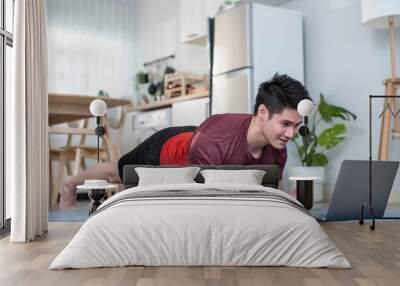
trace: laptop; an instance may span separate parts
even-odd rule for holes
[[[311,209],[311,214],[320,221],[331,221],[358,220],[361,216],[361,206],[369,202],[369,160],[344,160],[341,165],[332,196],[328,209]],[[400,163],[396,161],[372,161],[372,202],[375,209],[376,218],[382,218],[385,211],[394,180]],[[366,209],[364,215],[366,219],[371,218],[368,210]]]

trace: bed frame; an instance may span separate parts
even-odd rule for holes
[[[267,171],[262,180],[262,185],[267,187],[278,188],[279,183],[280,179],[280,168],[276,165],[252,165],[248,166],[232,165],[222,165],[218,166],[206,165],[201,165],[197,167],[199,167],[202,169],[210,169],[233,170],[245,170],[249,169],[262,170]],[[123,183],[125,189],[138,186],[139,178],[135,170],[136,167],[163,168],[170,167],[181,167],[183,166],[169,165],[158,166],[146,165],[125,165],[123,169]],[[198,183],[204,183],[204,179],[200,173],[193,179]]]

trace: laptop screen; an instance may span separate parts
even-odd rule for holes
[[[361,218],[361,206],[369,202],[369,160],[343,160],[329,206],[326,220],[356,220]],[[400,163],[396,161],[372,161],[372,203],[375,209],[377,219],[383,216],[397,171]],[[365,218],[371,218],[367,210],[364,215]]]

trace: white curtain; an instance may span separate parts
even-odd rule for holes
[[[12,117],[7,125],[9,132],[6,136],[11,136],[11,146],[7,146],[7,150],[10,150],[10,160],[11,176],[10,181],[12,206],[11,217],[11,233],[10,242],[28,242],[48,231],[48,178],[47,174],[48,166],[48,141],[47,128],[48,124],[47,59],[48,54],[47,47],[47,31],[46,0],[19,0],[15,2],[14,35],[14,49],[13,91],[10,104]]]

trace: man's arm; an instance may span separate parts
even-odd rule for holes
[[[278,165],[280,169],[280,182],[282,181],[283,177],[283,172],[286,164],[287,158],[287,151],[286,147],[282,150],[280,158],[278,162]]]
[[[278,184],[278,189],[282,191],[283,191],[282,184],[282,179],[281,179]]]
[[[222,157],[222,153],[217,143],[216,143],[206,135],[202,132],[198,132],[193,138],[191,144],[188,155],[188,163],[194,165],[222,165],[223,163]]]
[[[283,191],[282,184],[283,177],[283,173],[287,159],[287,151],[286,146],[280,153],[279,160],[278,158],[277,162],[276,162],[280,170],[280,179],[278,185],[278,189]]]

